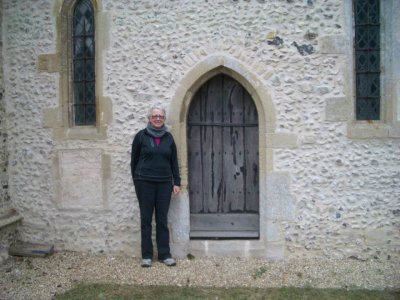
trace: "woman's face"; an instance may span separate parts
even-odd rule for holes
[[[161,128],[164,125],[165,121],[165,116],[162,110],[157,109],[153,109],[152,112],[151,117],[150,115],[149,121],[153,127],[157,128]]]

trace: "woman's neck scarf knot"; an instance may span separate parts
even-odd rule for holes
[[[151,136],[155,138],[160,138],[166,133],[167,129],[165,125],[164,125],[160,128],[156,128],[149,123],[146,128],[147,133]]]

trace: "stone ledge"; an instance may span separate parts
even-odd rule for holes
[[[17,211],[14,209],[9,209],[5,210],[0,210],[0,229],[9,225],[17,222],[23,219],[23,217],[19,215]]]
[[[380,139],[391,138],[396,139],[400,138],[400,122],[394,122],[372,121],[356,121],[348,123],[347,136],[351,139],[374,139],[372,138]]]
[[[358,123],[349,124],[348,129],[348,137],[354,139],[358,139],[379,138],[388,138],[389,136],[389,126],[386,124],[380,122],[370,121],[371,122],[365,121],[361,121]]]
[[[110,97],[99,97],[99,104],[96,108],[100,111],[98,113],[97,126],[68,126],[68,124],[63,124],[62,116],[62,112],[59,107],[45,108],[43,111],[42,124],[44,128],[53,128],[53,138],[56,140],[105,140],[107,137],[108,124],[112,123],[112,103]]]

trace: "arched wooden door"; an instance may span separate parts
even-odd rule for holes
[[[256,107],[250,95],[239,82],[224,74],[220,74],[207,81],[196,93],[191,102],[187,122],[187,133],[189,180],[190,214],[190,238],[259,238],[259,170],[258,133],[258,116]]]

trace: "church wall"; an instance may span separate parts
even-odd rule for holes
[[[24,218],[19,232],[26,241],[54,243],[56,249],[101,252],[117,252],[135,256],[140,256],[140,235],[139,214],[129,168],[130,147],[134,134],[146,124],[146,112],[151,105],[162,104],[167,108],[167,121],[177,141],[184,187],[181,195],[173,200],[170,217],[173,252],[180,256],[196,251],[200,255],[242,255],[284,259],[300,257],[350,257],[388,259],[399,255],[400,142],[397,135],[357,138],[352,130],[352,115],[353,87],[351,74],[351,15],[346,1],[328,0],[268,1],[254,0],[166,1],[100,1],[97,29],[102,31],[101,52],[100,88],[107,104],[107,133],[97,138],[73,138],[64,128],[61,135],[58,126],[64,109],[60,100],[60,70],[57,21],[61,1],[42,0],[30,1],[4,0],[3,39],[5,104],[7,121],[9,189],[12,204]],[[261,191],[260,200],[262,219],[260,241],[188,241],[188,211],[187,172],[184,124],[186,107],[190,102],[190,89],[201,76],[219,66],[233,70],[243,78],[242,84],[251,88],[261,114],[260,137]],[[373,124],[366,130],[375,134],[374,127],[379,125]],[[40,65],[49,58],[52,66]]]

